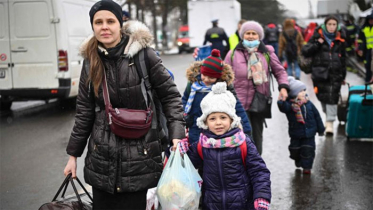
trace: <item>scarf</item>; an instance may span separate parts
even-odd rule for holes
[[[249,80],[252,79],[255,85],[260,85],[268,81],[267,77],[266,72],[267,71],[263,70],[262,62],[259,60],[257,52],[258,47],[254,47],[252,48],[246,47],[247,50],[249,54],[249,59],[247,64],[248,78]]]
[[[184,109],[185,114],[188,114],[190,112],[192,104],[194,100],[197,91],[198,92],[210,92],[211,90],[212,85],[208,86],[207,86],[202,82],[197,81],[192,84],[191,89],[187,103]]]
[[[326,41],[329,45],[331,48],[331,43],[335,40],[336,36],[336,33],[331,33],[327,32],[326,27],[324,24],[322,27],[322,31],[325,39]]]
[[[202,147],[207,148],[220,148],[239,147],[245,140],[246,142],[246,136],[243,131],[238,128],[236,128],[232,130],[227,132],[228,133],[235,133],[232,135],[228,135],[228,136],[224,134],[220,136],[217,136],[217,138],[208,137],[204,132],[201,132],[199,141]]]
[[[307,103],[308,101],[308,97],[307,97],[302,100],[297,99],[293,99],[289,100],[293,103],[291,105],[292,109],[295,113],[297,122],[299,122],[303,124],[305,124],[305,120],[304,119],[301,111],[301,107],[302,105]]]

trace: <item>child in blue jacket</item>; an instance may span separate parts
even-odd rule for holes
[[[306,93],[306,87],[304,83],[289,76],[288,78],[290,91],[289,95],[290,97],[285,101],[280,100],[277,102],[280,111],[286,114],[289,124],[289,134],[291,141],[289,146],[290,158],[294,160],[296,167],[303,167],[303,174],[310,174],[315,156],[315,136],[318,132],[320,136],[324,134],[325,129],[319,113],[317,109],[309,99]]]
[[[212,85],[218,82],[226,82],[229,91],[236,95],[235,91],[233,87],[234,75],[232,68],[227,64],[223,63],[222,59],[221,59],[219,50],[214,49],[209,57],[202,61],[195,61],[187,70],[188,83],[183,96],[182,101],[186,118],[186,125],[189,130],[189,140],[191,144],[198,141],[200,136],[201,130],[196,124],[196,119],[202,115],[200,104],[202,100],[211,90]],[[251,126],[247,115],[240,102],[236,96],[237,102],[235,106],[237,115],[241,117],[244,133],[250,136],[251,134]]]
[[[212,210],[232,209],[237,210],[268,210],[271,197],[271,189],[270,172],[251,140],[240,128],[241,120],[235,113],[236,99],[230,91],[227,91],[227,86],[225,82],[219,82],[212,86],[212,91],[202,99],[201,104],[202,115],[196,119],[197,126],[203,130],[198,141],[188,147],[188,140],[179,141],[181,154],[186,152],[196,169],[203,166],[203,185],[202,189],[203,199],[202,203],[203,209]],[[176,149],[176,141],[173,149]]]

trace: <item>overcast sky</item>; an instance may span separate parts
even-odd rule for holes
[[[297,11],[300,16],[303,17],[307,17],[309,13],[309,5],[308,0],[276,0],[281,3],[285,6],[286,9],[293,11]],[[313,12],[313,13],[316,17],[317,1],[319,0],[310,0],[312,6]]]

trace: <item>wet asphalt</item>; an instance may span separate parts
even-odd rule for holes
[[[296,168],[293,161],[289,157],[288,146],[290,142],[286,116],[278,111],[277,105],[275,102],[272,107],[273,118],[267,121],[268,127],[264,131],[264,139],[262,156],[271,172],[272,194],[271,209],[288,210],[308,210],[331,209],[362,210],[373,209],[373,141],[367,141],[347,140],[344,129],[344,124],[337,121],[334,124],[335,135],[331,137],[316,136],[316,155],[311,175],[304,175],[301,170]],[[42,204],[51,200],[63,180],[63,169],[68,159],[65,150],[74,121],[75,110],[69,107],[61,106],[57,105],[33,110],[26,105],[22,108],[12,107],[13,112],[7,113],[1,113],[0,123],[0,206],[2,210],[38,209]],[[186,86],[185,70],[193,59],[190,54],[161,56],[165,65],[175,74],[176,82],[181,94]],[[312,92],[312,82],[308,75],[302,74],[301,80],[306,83],[311,100],[319,110],[324,121],[325,117],[321,110],[321,105]],[[346,80],[352,84],[363,84],[363,79],[349,72]],[[83,182],[83,158],[78,158],[78,175]],[[347,96],[347,87],[342,87],[342,95]],[[278,94],[277,89],[272,97],[277,98]],[[28,114],[19,114],[21,111]]]

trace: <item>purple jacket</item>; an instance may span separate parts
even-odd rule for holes
[[[203,166],[203,191],[204,195],[203,204],[203,209],[214,210],[227,210],[231,209],[240,210],[254,209],[253,201],[258,198],[263,198],[269,201],[271,200],[271,189],[270,172],[267,168],[265,163],[257,151],[255,146],[248,136],[246,139],[247,146],[246,169],[242,162],[241,151],[239,147],[225,148],[202,148],[203,161],[199,155],[197,149],[198,142],[191,145],[187,154],[196,168]],[[234,135],[240,129],[236,128],[221,136],[217,136],[208,131],[204,130],[203,133],[209,137],[218,139]]]
[[[238,99],[240,100],[245,110],[249,110],[255,92],[254,85],[252,80],[248,80],[247,75],[247,61],[249,58],[248,52],[242,44],[242,41],[236,46],[233,58],[233,63],[231,57],[232,51],[229,51],[225,59],[225,63],[230,64],[235,74],[234,87],[236,91]],[[286,72],[278,58],[274,52],[274,48],[269,45],[265,45],[261,42],[258,48],[259,58],[263,65],[263,67],[267,72],[268,79],[270,80],[267,61],[263,53],[269,52],[270,56],[270,62],[273,76],[276,78],[278,85],[279,83],[278,89],[285,88],[289,90],[288,82],[287,77],[288,76]],[[261,93],[268,95],[270,90],[268,83],[264,83],[264,84],[257,86],[257,90]],[[271,80],[271,86],[274,84]]]

